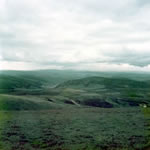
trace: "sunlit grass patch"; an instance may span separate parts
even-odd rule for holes
[[[145,117],[150,117],[150,108],[148,106],[147,108],[143,108],[142,110],[144,113]]]

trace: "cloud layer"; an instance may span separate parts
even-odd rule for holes
[[[1,0],[0,3],[0,69],[47,69],[51,68],[56,69],[70,69],[93,70],[133,71],[148,71],[150,67],[150,22],[149,18],[150,14],[150,1],[146,0],[104,0],[56,0],[8,0]]]

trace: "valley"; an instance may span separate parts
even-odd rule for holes
[[[4,71],[0,73],[0,150],[71,150],[101,150],[106,149],[111,150],[143,150],[149,148],[150,134],[149,130],[150,108],[150,85],[149,74],[131,73],[97,72],[69,71],[47,70],[40,71]]]

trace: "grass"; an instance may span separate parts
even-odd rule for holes
[[[96,108],[73,108],[67,109],[65,108],[60,110],[58,109],[54,109],[46,111],[17,111],[10,112],[12,117],[6,121],[5,126],[1,133],[3,138],[1,142],[3,142],[4,150],[11,150],[15,149],[22,150],[59,150],[102,150],[106,149],[119,150],[125,149],[130,150],[141,149],[145,147],[148,143],[147,138],[147,134],[144,134],[147,129],[145,126],[145,121],[144,117],[139,108],[114,108],[110,109]],[[3,112],[3,116],[8,115],[8,112]]]
[[[7,93],[12,92],[15,90],[13,89],[20,88],[29,89],[40,88],[42,84],[41,85],[41,81],[40,81],[35,78],[26,78],[18,76],[4,75],[0,74],[0,93]]]
[[[59,108],[59,104],[52,103],[48,101],[41,97],[40,98],[36,96],[37,97],[33,96],[20,96],[12,95],[0,94],[0,112],[1,110],[5,111],[9,111],[22,110],[45,110],[53,108]]]
[[[4,94],[23,95],[23,96],[30,95],[38,96],[43,95],[48,95],[55,98],[60,99],[62,98],[62,101],[65,101],[69,99],[72,99],[78,103],[85,105],[93,106],[93,102],[88,101],[95,101],[98,103],[98,107],[105,107],[105,104],[107,104],[111,107],[121,107],[138,106],[142,103],[150,105],[149,98],[149,93],[150,81],[137,81],[129,79],[123,78],[116,78],[118,77],[109,78],[97,76],[93,77],[87,77],[86,73],[81,75],[80,73],[74,73],[65,72],[61,72],[63,75],[61,79],[57,72],[53,71],[52,72],[44,71],[48,73],[45,74],[39,71],[27,72],[8,72],[10,71],[0,74],[0,93]],[[67,77],[73,80],[65,81],[68,79],[64,75],[68,74]],[[56,79],[56,83],[55,85],[52,81]],[[57,83],[59,85],[54,87]],[[82,77],[86,77],[86,78],[81,78]],[[36,74],[39,73],[39,75]],[[76,80],[73,79],[76,78]]]
[[[93,76],[99,76],[100,73],[61,71],[44,71],[18,72],[16,71],[12,72],[6,71],[0,75],[0,150],[148,150],[150,146],[150,108],[142,108],[137,106],[146,104],[149,105],[150,91],[149,93],[150,81],[139,81],[141,76],[140,74],[137,81],[131,80],[134,76],[128,79],[123,79],[123,74],[118,76],[118,79],[113,73],[107,78],[103,75],[105,77],[90,77]],[[71,79],[70,82],[66,80]]]
[[[147,125],[148,131],[147,130],[148,137],[148,142],[146,147],[145,150],[149,150],[150,148],[150,108],[143,108],[142,110],[145,117],[147,121],[145,125],[146,127]]]
[[[0,150],[3,150],[5,146],[3,142],[2,143],[3,136],[2,138],[3,132],[5,130],[6,122],[10,120],[11,120],[11,116],[13,116],[9,113],[5,113],[7,112],[0,111]]]

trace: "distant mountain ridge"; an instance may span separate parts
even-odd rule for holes
[[[61,88],[59,87],[65,88],[63,87],[74,88],[97,88],[95,87],[99,88],[103,87],[103,86],[107,88],[137,88],[135,87],[142,88],[146,88],[150,87],[150,82],[141,81],[137,81],[125,78],[109,78],[94,76],[96,77],[89,77],[80,79],[72,80],[67,81],[57,86],[57,87]]]

